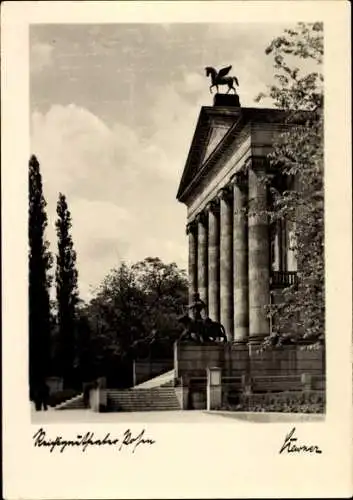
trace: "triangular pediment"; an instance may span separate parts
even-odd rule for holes
[[[181,194],[197,173],[207,161],[215,150],[217,149],[231,128],[239,117],[240,110],[236,111],[222,108],[208,107],[203,107],[201,110],[190,149],[185,167],[182,176],[177,196],[178,200]]]
[[[209,129],[209,135],[208,140],[205,145],[204,156],[203,154],[202,163],[207,160],[210,155],[216,148],[230,128],[233,123],[233,119],[231,120],[228,119],[226,122],[223,120],[217,120],[215,119],[211,121]]]

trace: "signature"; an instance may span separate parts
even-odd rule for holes
[[[96,438],[94,432],[87,432],[84,434],[77,434],[74,439],[65,439],[60,435],[53,438],[47,436],[46,431],[41,428],[32,436],[34,447],[43,447],[49,450],[51,454],[56,448],[62,453],[67,448],[73,447],[80,448],[84,453],[88,447],[102,447],[117,446],[118,451],[120,451],[124,448],[129,447],[133,454],[139,445],[153,445],[156,441],[145,436],[145,429],[142,429],[140,433],[136,435],[133,435],[130,429],[127,429],[121,437],[112,437],[109,432],[103,438]]]
[[[297,443],[298,439],[295,435],[296,428],[294,427],[285,438],[284,442],[279,452],[279,455],[285,451],[288,453],[312,453],[321,454],[322,452],[320,448],[316,445],[299,444]]]

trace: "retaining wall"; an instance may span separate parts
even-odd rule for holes
[[[253,377],[258,376],[300,375],[306,373],[314,377],[325,375],[325,352],[323,348],[318,350],[302,350],[298,347],[286,347],[260,352],[257,347],[239,346],[232,344],[205,344],[201,345],[176,342],[174,348],[174,365],[176,378],[181,377],[186,380],[193,377],[202,377],[206,375],[207,368],[216,366],[222,368],[222,376],[229,377],[235,377],[247,374]]]
[[[154,360],[146,359],[144,360],[135,360],[133,366],[133,380],[134,386],[138,384],[142,383],[154,377],[173,369],[173,359]]]

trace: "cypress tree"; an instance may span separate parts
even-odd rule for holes
[[[77,284],[78,274],[76,267],[76,256],[70,231],[72,224],[71,216],[66,199],[65,195],[60,193],[57,205],[57,215],[56,228],[58,240],[58,251],[56,259],[56,290],[58,317],[59,341],[59,363],[64,381],[64,387],[72,387],[75,383],[74,368],[76,357],[76,308],[78,301],[78,288]]]
[[[44,382],[49,373],[50,359],[50,302],[49,298],[50,278],[48,272],[52,263],[51,255],[48,249],[49,245],[45,238],[45,230],[47,226],[46,203],[43,193],[42,180],[38,159],[33,155],[29,161],[29,224],[28,228],[29,242],[29,378],[30,396],[32,400],[35,393]]]

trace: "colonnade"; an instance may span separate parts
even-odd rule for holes
[[[260,341],[269,334],[269,322],[266,316],[265,306],[269,303],[270,285],[270,257],[268,220],[265,212],[267,207],[267,189],[261,179],[265,166],[262,158],[252,158],[251,162],[242,170],[233,175],[228,184],[220,190],[212,201],[207,204],[187,226],[187,232],[189,240],[189,286],[190,302],[194,293],[198,292],[201,298],[207,305],[207,313],[210,318],[223,324],[229,340],[239,343]]]

